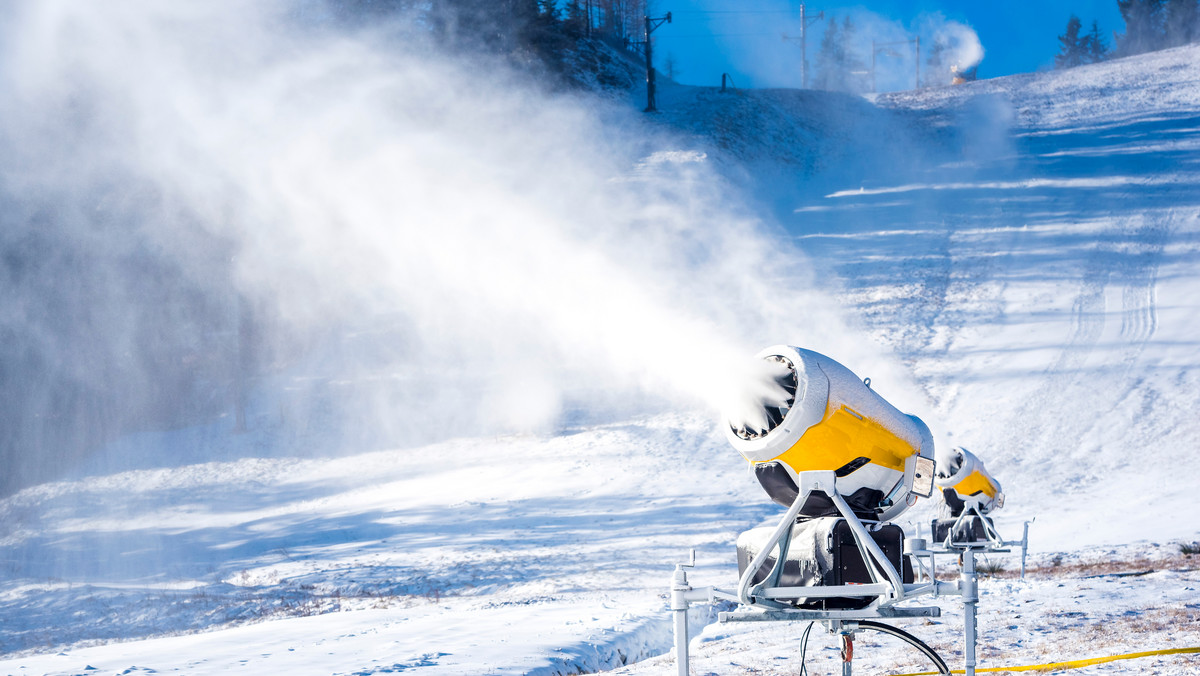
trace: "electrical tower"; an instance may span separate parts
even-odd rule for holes
[[[656,86],[652,58],[652,46],[651,33],[663,23],[672,23],[672,14],[668,11],[665,16],[655,18],[645,15],[645,22],[644,51],[646,64],[647,100],[647,106],[644,112],[656,112]]]
[[[808,71],[807,60],[806,37],[807,29],[811,23],[825,19],[823,10],[814,16],[810,16],[806,15],[806,6],[802,3],[800,6],[800,20],[801,31],[799,37],[784,35],[782,37],[784,41],[789,41],[798,40],[801,47],[801,63],[802,89],[808,89]]]

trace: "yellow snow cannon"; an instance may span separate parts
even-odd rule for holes
[[[987,514],[1003,507],[1004,495],[998,481],[988,473],[982,461],[972,453],[964,448],[959,447],[938,456],[937,461],[937,472],[934,480],[937,487],[941,489],[952,516],[957,517],[965,510],[973,507],[981,515]]]
[[[919,418],[901,412],[870,388],[870,380],[863,380],[834,359],[810,350],[784,345],[763,349],[753,362],[757,369],[724,412],[727,437],[736,450],[751,463],[759,483],[773,500],[788,507],[798,498],[799,473],[813,470],[832,471],[836,476],[837,491],[859,518],[880,521],[891,520],[932,490],[934,445],[929,429]],[[837,509],[825,494],[812,492],[799,513],[811,517],[837,515]]]

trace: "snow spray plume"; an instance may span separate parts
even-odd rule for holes
[[[4,9],[0,174],[6,221],[1,242],[8,294],[1,303],[5,369],[26,368],[4,384],[7,403],[29,393],[14,415],[27,422],[25,435],[6,440],[7,466],[62,463],[73,449],[148,426],[214,424],[221,435],[236,427],[273,432],[282,453],[413,443],[471,433],[550,429],[580,404],[600,413],[677,402],[717,406],[746,356],[780,339],[870,356],[873,350],[842,334],[836,317],[810,288],[801,260],[734,202],[700,154],[662,151],[666,141],[648,138],[636,114],[591,98],[541,95],[493,62],[456,62],[399,25],[371,35],[320,22],[321,12],[264,2],[158,3],[39,2]],[[76,440],[46,436],[68,417],[79,430]]]
[[[928,59],[924,65],[929,71],[925,79],[929,86],[937,86],[950,84],[956,74],[968,74],[979,65],[984,57],[984,50],[980,40],[973,29],[959,22],[947,19],[938,13],[924,16],[918,23],[920,32],[926,39]]]
[[[939,13],[920,15],[909,27],[895,20],[864,10],[856,10],[849,15],[853,31],[853,41],[846,49],[857,54],[861,68],[870,71],[873,62],[875,90],[879,92],[912,90],[917,85],[917,57],[916,38],[920,37],[920,86],[937,86],[951,83],[951,68],[960,73],[970,71],[982,61],[984,53],[980,40],[972,28],[959,22],[948,20]]]

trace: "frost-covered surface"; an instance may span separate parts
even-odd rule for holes
[[[856,324],[913,372],[929,401],[894,403],[921,412],[939,436],[974,450],[1004,485],[1009,505],[997,521],[1008,538],[1035,515],[1031,538],[1037,571],[1023,582],[1004,576],[983,583],[981,653],[986,664],[1022,664],[1198,644],[1195,561],[1178,555],[1178,543],[1200,536],[1190,508],[1198,474],[1200,305],[1200,186],[1195,159],[1200,137],[1200,51],[1188,48],[1059,73],[1019,77],[878,99],[885,108],[808,93],[729,93],[663,88],[663,123],[689,135],[663,152],[717,164],[778,217],[833,293],[848,307]],[[697,583],[731,584],[736,534],[777,513],[714,428],[710,413],[685,412],[562,430],[554,436],[460,439],[414,449],[365,451],[345,459],[278,459],[279,438],[195,429],[131,440],[110,450],[125,457],[140,443],[176,451],[176,466],[143,468],[33,487],[0,503],[0,673],[115,673],[144,670],[202,673],[573,673],[613,667],[665,651],[670,641],[663,597],[672,563],[698,548]],[[697,640],[697,674],[796,670],[797,627],[710,627]],[[864,637],[857,653],[864,670],[918,670],[914,656],[884,639]],[[1195,656],[1118,663],[1077,673],[1196,673]],[[960,627],[956,602],[947,599],[942,620],[912,630],[952,656]],[[830,638],[814,632],[809,663],[826,673],[834,669]],[[659,656],[631,669],[632,674],[672,670],[669,658]],[[904,515],[908,526],[930,517],[928,506]]]

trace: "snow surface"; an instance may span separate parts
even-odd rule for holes
[[[1024,581],[997,577],[982,584],[981,655],[987,663],[1027,663],[1198,644],[1195,565],[1176,545],[1200,536],[1191,508],[1200,468],[1200,372],[1195,368],[1200,321],[1199,49],[1185,48],[1082,68],[880,97],[874,102],[808,92],[738,92],[663,86],[659,124],[678,132],[659,155],[713,163],[779,223],[776,236],[794,241],[855,325],[914,376],[925,401],[898,400],[901,386],[876,377],[876,389],[903,410],[919,412],[940,437],[974,450],[1005,487],[1009,502],[997,522],[1008,538],[1029,518],[1037,573]],[[0,673],[297,673],[548,674],[596,671],[661,654],[671,643],[664,598],[672,565],[697,548],[697,584],[731,584],[736,534],[779,514],[719,434],[710,411],[684,411],[560,429],[552,435],[454,439],[415,449],[369,450],[347,457],[278,458],[277,450],[291,438],[267,428],[235,437],[225,424],[141,436],[115,444],[95,467],[129,466],[30,488],[0,502]],[[696,639],[696,674],[796,670],[798,627],[710,627]],[[865,636],[857,655],[865,668],[900,671],[921,666],[909,652]],[[1119,663],[1077,673],[1197,673],[1194,656]],[[906,627],[954,657],[957,603],[948,600],[938,623]],[[830,638],[815,631],[809,653],[816,674],[833,670]],[[671,673],[671,658],[660,655],[622,673]],[[164,468],[135,460],[170,447],[180,462]],[[934,514],[928,503],[901,518],[910,528]],[[1087,569],[1116,562],[1134,570]]]
[[[1146,546],[1087,549],[1065,555],[1035,556],[1034,567],[1023,581],[1016,576],[1015,561],[1007,556],[993,556],[990,562],[1007,567],[1003,577],[985,577],[980,583],[978,668],[1038,665],[1148,651],[1200,646],[1200,607],[1196,594],[1200,581],[1197,557],[1181,557],[1176,548]],[[807,623],[732,623],[709,626],[692,644],[692,674],[800,673],[799,637]],[[900,640],[865,630],[855,635],[854,673],[910,674],[936,670],[930,661]],[[900,626],[935,649],[953,669],[962,669],[962,605],[953,599],[925,600],[908,605],[937,605],[943,609],[941,618],[903,622]],[[1167,655],[1117,661],[1076,669],[1047,672],[1084,675],[1137,674],[1188,675],[1200,670],[1200,655]],[[815,625],[803,660],[811,674],[841,674],[840,639]],[[663,655],[614,672],[618,674],[676,673],[673,656]],[[1121,563],[1123,572],[1110,572],[1113,560]]]

